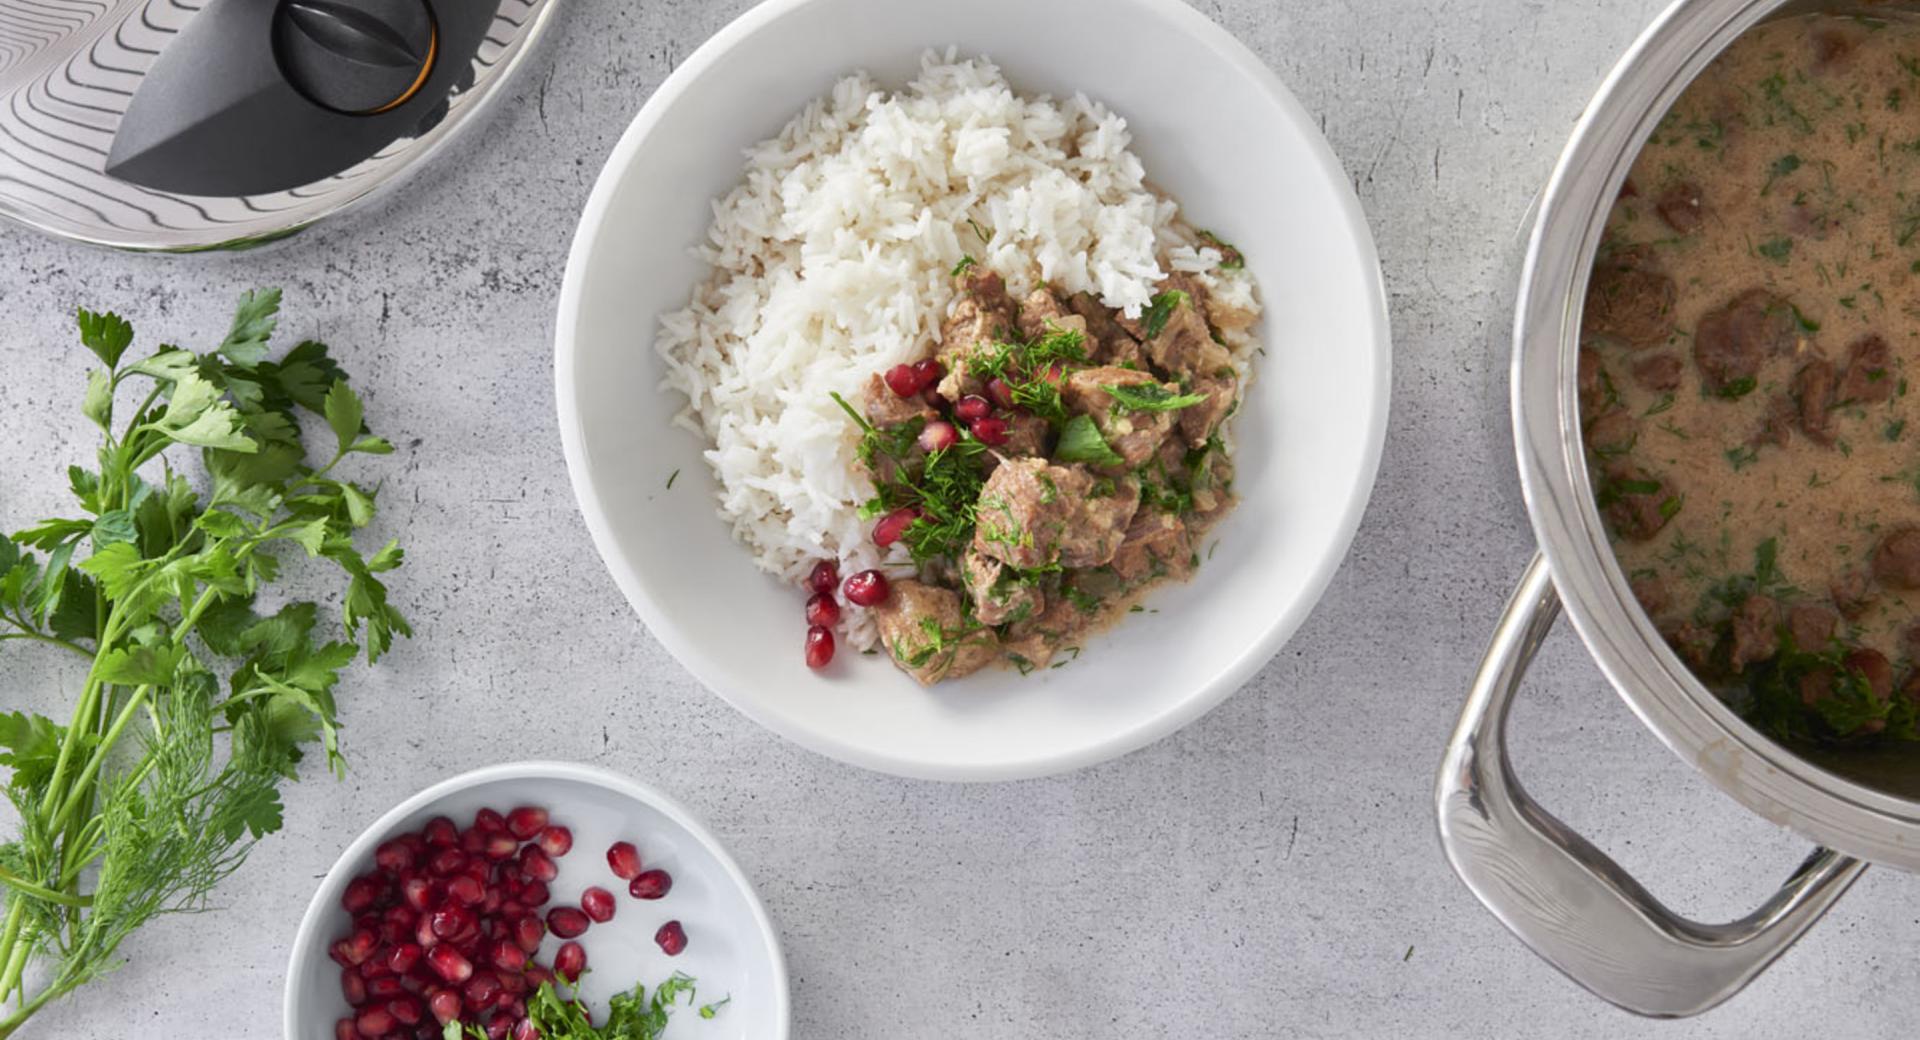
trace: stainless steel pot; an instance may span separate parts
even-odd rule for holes
[[[1902,767],[1892,756],[1813,759],[1783,747],[1739,718],[1686,669],[1639,607],[1609,545],[1591,487],[1581,443],[1576,378],[1579,325],[1587,277],[1611,207],[1641,146],[1685,86],[1740,34],[1767,18],[1836,6],[1784,0],[1679,0],[1653,23],[1616,66],[1580,120],[1539,203],[1516,302],[1510,403],[1522,488],[1540,550],[1507,606],[1447,751],[1436,791],[1442,843],[1453,868],[1487,907],[1539,954],[1586,988],[1631,1012],[1662,1017],[1697,1014],[1730,997],[1770,964],[1839,898],[1870,861],[1920,870],[1920,769]],[[1505,753],[1504,730],[1508,709],[1535,651],[1562,611],[1634,713],[1671,749],[1744,806],[1820,844],[1764,905],[1740,921],[1710,925],[1691,922],[1667,909],[1609,858],[1526,796]]]

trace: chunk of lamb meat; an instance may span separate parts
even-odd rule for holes
[[[1045,610],[1039,615],[1014,623],[1000,644],[1004,654],[1025,670],[1037,670],[1047,667],[1061,648],[1069,644],[1084,631],[1093,616],[1075,607],[1065,596],[1050,599]]]
[[[1920,589],[1920,527],[1907,526],[1891,531],[1875,549],[1871,564],[1874,577],[1890,588],[1905,591]]]
[[[1118,404],[1107,388],[1154,386],[1174,396],[1179,393],[1178,387],[1159,383],[1150,373],[1127,369],[1103,367],[1076,371],[1068,376],[1062,387],[1062,401],[1071,412],[1089,416],[1109,445],[1124,461],[1113,470],[1132,470],[1151,458],[1168,436],[1176,421],[1175,413],[1165,411],[1134,411]]]
[[[1232,412],[1237,400],[1237,378],[1232,375],[1217,377],[1204,377],[1195,380],[1190,392],[1205,394],[1206,400],[1178,412],[1178,427],[1187,444],[1196,448],[1205,445],[1227,416]]]
[[[962,563],[962,580],[972,600],[974,617],[983,624],[998,625],[1039,615],[1043,612],[1046,601],[1043,591],[1035,584],[1010,580],[1014,577],[1003,562],[970,548],[964,555]]]
[[[1089,360],[1102,365],[1145,367],[1147,363],[1144,351],[1136,337],[1115,320],[1115,314],[1090,293],[1082,292],[1070,296],[1067,302],[1076,315],[1082,318],[1087,324]]]
[[[1638,438],[1638,422],[1631,413],[1625,410],[1613,410],[1589,424],[1584,433],[1584,442],[1589,451],[1602,458],[1617,458],[1631,450]]]
[[[963,396],[982,392],[985,383],[972,373],[967,363],[981,345],[1005,338],[1016,329],[1015,307],[999,274],[975,265],[970,265],[954,276],[955,288],[959,294],[942,326],[941,343],[936,357],[946,371],[937,390],[951,402]]]
[[[1831,609],[1811,603],[1800,603],[1789,609],[1787,619],[1787,629],[1797,649],[1808,652],[1817,652],[1825,648],[1832,639],[1838,623],[1838,615]]]
[[[1152,510],[1143,510],[1137,513],[1127,530],[1120,548],[1111,562],[1111,567],[1117,577],[1131,587],[1163,575],[1183,579],[1192,571],[1193,554],[1192,543],[1184,522],[1178,517]]]
[[[1895,382],[1890,371],[1893,361],[1890,346],[1880,335],[1868,335],[1853,343],[1849,349],[1849,363],[1835,395],[1836,402],[1843,404],[1876,404],[1887,400],[1894,394]]]
[[[1878,597],[1870,572],[1857,569],[1849,571],[1837,578],[1830,584],[1829,595],[1839,613],[1849,620],[1856,620],[1865,614]]]
[[[1698,229],[1704,220],[1701,188],[1690,181],[1677,181],[1669,186],[1656,200],[1655,207],[1662,220],[1678,234],[1687,235]]]
[[[1044,287],[1037,287],[1022,301],[1016,326],[1024,340],[1033,341],[1053,333],[1062,331],[1078,333],[1084,338],[1089,337],[1089,326],[1086,319],[1072,312],[1050,291]]]
[[[1045,456],[1048,452],[1053,432],[1051,424],[1044,418],[1025,412],[1012,412],[1003,416],[1008,425],[1006,442],[996,450],[1005,457]]]
[[[1158,286],[1161,293],[1179,292],[1159,334],[1145,341],[1147,353],[1152,363],[1172,376],[1216,376],[1231,373],[1231,357],[1225,348],[1215,341],[1204,317],[1204,290],[1191,278],[1175,274]]]
[[[1794,401],[1799,427],[1808,439],[1823,446],[1830,446],[1835,442],[1830,420],[1834,386],[1836,377],[1833,365],[1823,358],[1816,357],[1800,367],[1793,379],[1791,393]]]
[[[1637,384],[1650,391],[1659,392],[1673,391],[1679,387],[1683,373],[1683,363],[1679,357],[1670,353],[1661,353],[1637,362],[1632,369],[1632,374]]]
[[[899,397],[885,383],[880,374],[871,375],[863,388],[864,410],[868,421],[879,427],[895,426],[915,419],[931,420],[939,417],[939,412],[919,394],[905,398]]]
[[[882,643],[896,664],[924,685],[967,675],[992,662],[998,655],[997,639],[991,629],[982,628],[965,617],[958,593],[910,579],[893,582],[889,599],[872,609]]]
[[[1056,563],[1069,568],[1095,567],[1109,563],[1117,549],[1138,506],[1138,484],[1129,478],[1119,481],[1112,494],[1094,497],[1095,478],[1082,466],[1057,466],[1036,458],[1010,459],[997,467],[984,485],[977,505],[974,550],[1024,570]]]
[[[1642,266],[1646,259],[1637,252],[1623,251],[1597,263],[1592,273],[1583,311],[1582,334],[1604,336],[1616,339],[1635,349],[1657,346],[1667,341],[1674,330],[1675,284],[1668,275]]]
[[[1694,335],[1693,356],[1707,392],[1736,398],[1751,390],[1763,362],[1770,357],[1797,354],[1806,344],[1791,303],[1760,288],[1742,292],[1722,308],[1708,313],[1700,319]]]
[[[1666,489],[1663,482],[1636,466],[1621,461],[1607,468],[1601,488],[1602,511],[1608,522],[1620,536],[1630,541],[1644,541],[1650,539],[1663,528],[1671,517],[1674,507],[1668,504],[1679,500]]]
[[[1792,430],[1799,418],[1798,407],[1792,395],[1784,392],[1777,392],[1770,399],[1759,428],[1747,441],[1747,446],[1757,449],[1768,444],[1784,448],[1791,442]]]

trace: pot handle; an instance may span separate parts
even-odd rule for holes
[[[1560,613],[1560,602],[1544,557],[1536,555],[1508,604],[1483,661],[1445,757],[1436,792],[1441,841],[1453,869],[1489,910],[1542,957],[1589,991],[1631,1012],[1656,1017],[1683,1017],[1706,1011],[1739,991],[1790,946],[1846,891],[1867,865],[1819,847],[1758,910],[1735,922],[1703,925],[1674,914],[1602,852],[1527,797],[1506,754],[1505,730],[1510,704],[1535,653]]]

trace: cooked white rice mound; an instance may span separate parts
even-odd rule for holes
[[[1000,273],[1017,298],[1041,280],[1064,292],[1092,291],[1110,306],[1138,314],[1169,267],[1198,274],[1222,303],[1257,312],[1251,279],[1217,267],[1222,257],[1178,221],[1176,205],[1147,187],[1124,120],[1082,95],[1065,100],[1016,95],[995,65],[984,59],[957,61],[951,52],[923,54],[921,73],[903,92],[884,91],[864,73],[849,76],[803,110],[779,135],[748,149],[743,182],[714,203],[714,219],[699,255],[714,268],[686,308],[664,318],[655,346],[667,365],[665,385],[689,398],[677,421],[712,445],[705,455],[720,484],[719,511],[765,570],[797,582],[821,558],[837,558],[847,574],[883,561],[857,509],[874,492],[857,461],[858,430],[830,398],[835,391],[858,407],[868,376],[929,355],[952,295],[949,272],[967,255]],[[864,649],[874,642],[863,611],[850,611],[849,643]],[[1253,342],[1235,329],[1226,333],[1245,373]]]

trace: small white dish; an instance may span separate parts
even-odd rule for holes
[[[553,823],[570,827],[575,842],[571,853],[559,859],[551,906],[577,906],[581,890],[595,884],[615,893],[617,910],[611,921],[594,925],[579,939],[589,954],[582,992],[599,1021],[604,1021],[608,998],[643,981],[649,990],[679,970],[697,979],[698,1004],[731,998],[709,1021],[684,1004],[674,1010],[669,1036],[691,1040],[784,1040],[789,1034],[789,991],[784,959],[776,931],[750,882],[710,832],[685,809],[653,788],[604,770],[572,763],[526,762],[482,768],[435,784],[394,807],[355,839],[327,873],[302,920],[292,946],[284,1004],[285,1040],[335,1040],[335,1023],[350,1012],[340,988],[340,967],[328,956],[328,947],[351,929],[340,899],[349,881],[372,869],[375,847],[393,836],[420,829],[431,817],[446,815],[464,829],[482,806],[505,812],[522,804],[548,808]],[[619,839],[634,842],[647,866],[665,868],[674,878],[670,894],[656,902],[632,899],[607,865],[606,850]],[[654,932],[669,919],[680,919],[689,937],[681,955],[669,958],[654,943]],[[538,957],[549,965],[560,941],[549,934]]]
[[[1051,774],[1116,756],[1167,735],[1219,703],[1268,662],[1305,619],[1344,557],[1374,484],[1387,423],[1390,355],[1387,307],[1372,239],[1345,172],[1308,113],[1255,55],[1181,0],[769,0],[721,31],[686,60],[654,94],[614,149],[584,210],[562,289],[556,333],[556,395],[565,456],[588,529],[615,579],[656,638],[703,683],[761,724],[823,754],[873,769],[930,779],[991,780]],[[910,80],[925,48],[992,57],[1020,92],[1089,95],[1127,119],[1149,179],[1177,200],[1194,226],[1217,228],[1241,249],[1266,303],[1257,379],[1237,421],[1239,506],[1200,550],[1207,559],[1191,582],[1154,591],[1141,613],[1086,643],[1078,660],[1028,677],[998,668],[928,691],[885,663],[846,653],[819,676],[802,662],[802,593],[759,572],[714,511],[714,484],[697,440],[669,423],[684,401],[657,389],[663,366],[650,347],[660,315],[683,306],[705,267],[690,253],[711,218],[710,201],[742,177],[742,149],[770,135],[840,77],[862,67],[893,88]]]

